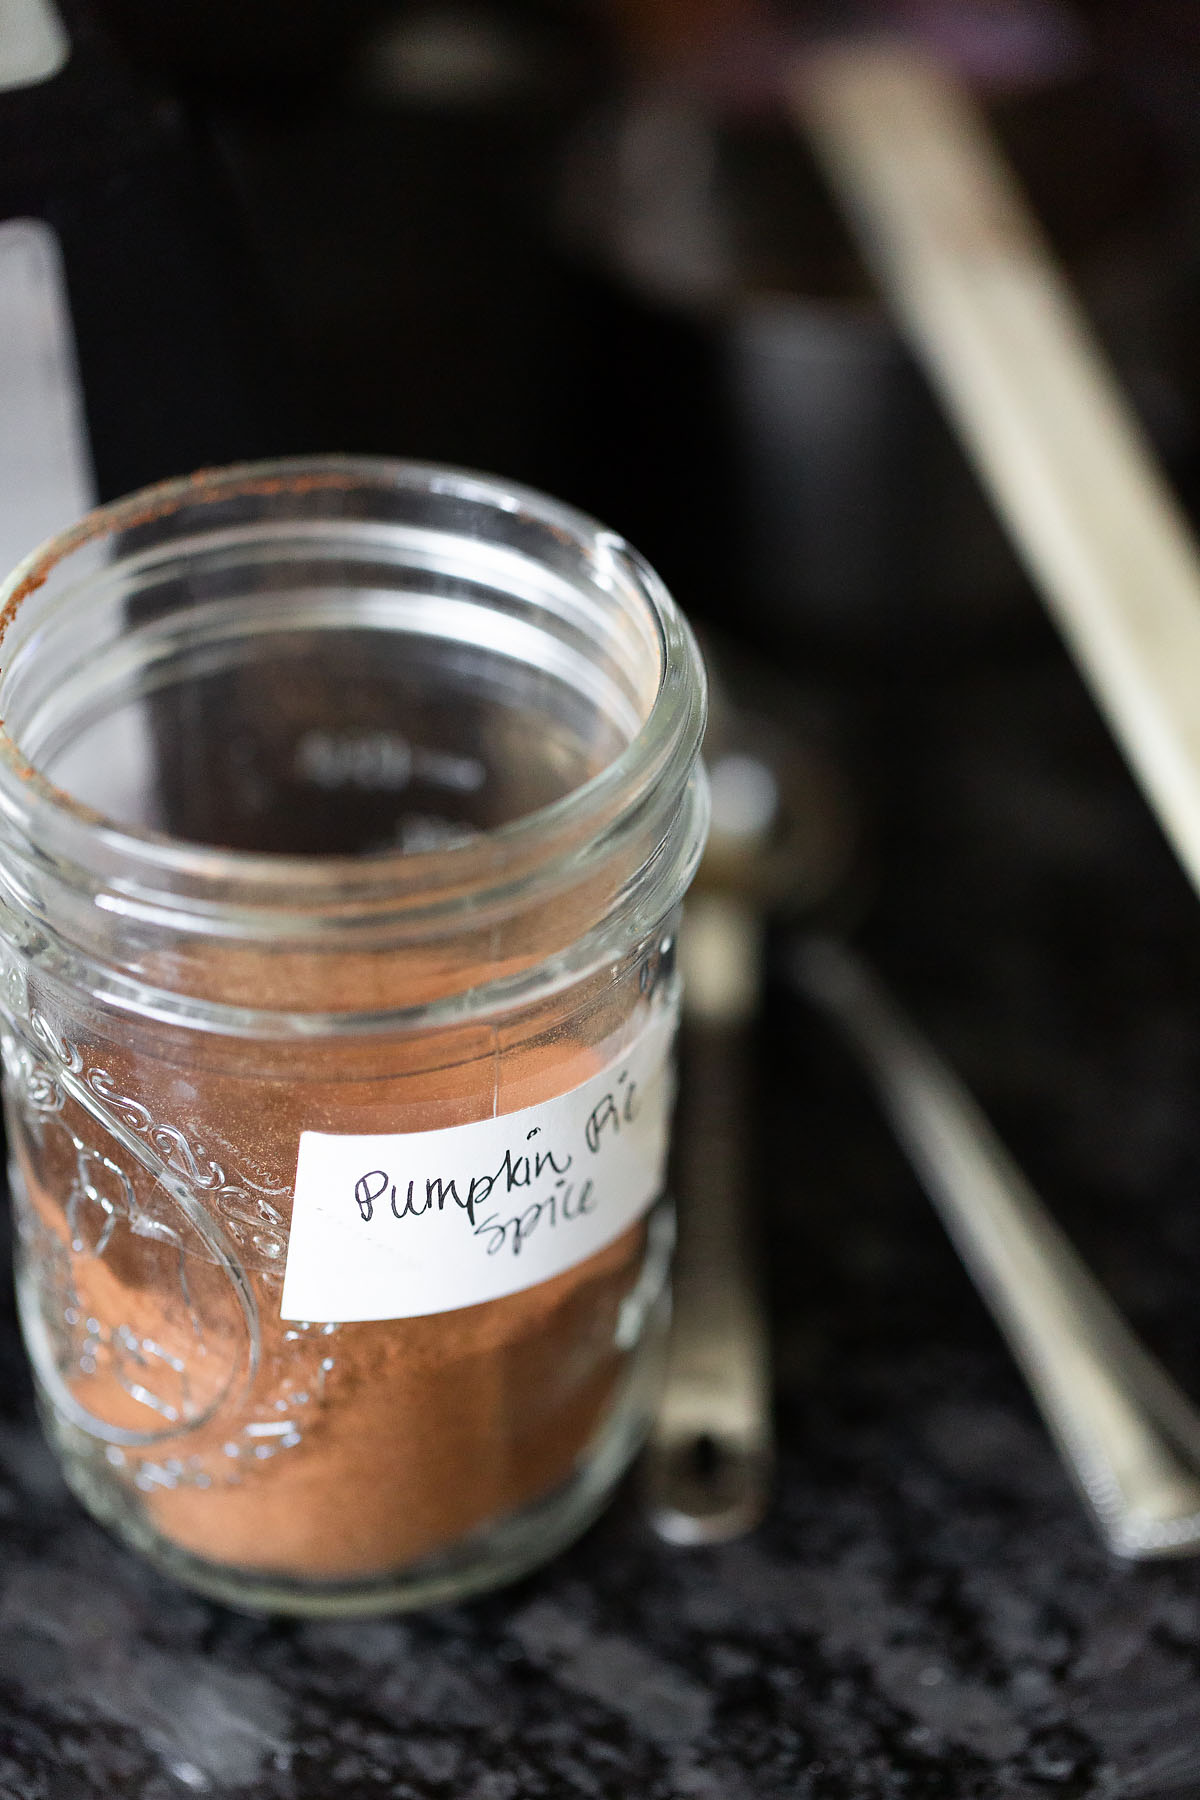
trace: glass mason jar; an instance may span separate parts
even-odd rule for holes
[[[672,949],[679,905],[702,848],[704,682],[694,640],[658,579],[618,536],[543,496],[465,472],[386,461],[324,458],[201,473],[102,508],[28,558],[0,594],[0,987],[21,1317],[44,1421],[74,1491],[98,1518],[183,1581],[236,1604],[297,1612],[369,1611],[436,1601],[508,1580],[561,1547],[594,1515],[639,1446],[652,1402],[664,1328],[671,1227],[661,1187],[677,994]]]

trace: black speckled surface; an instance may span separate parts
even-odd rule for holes
[[[1200,1793],[1200,1562],[1118,1567],[1097,1545],[1006,1355],[843,1053],[794,1001],[777,991],[764,1033],[760,1117],[775,1312],[782,1453],[776,1506],[757,1535],[720,1551],[672,1552],[649,1538],[630,1489],[573,1552],[508,1594],[420,1618],[348,1624],[278,1624],[241,1618],[180,1593],[114,1546],[64,1494],[34,1426],[10,1309],[0,1326],[4,1381],[0,1435],[0,1800],[166,1800],[190,1794],[324,1800],[337,1796],[518,1800],[575,1795],[617,1800],[875,1800],[879,1797],[1151,1797]],[[973,1086],[1030,1175],[1133,1320],[1191,1390],[1200,1395],[1200,905],[1188,892],[1055,644],[1033,625],[1020,643],[920,678],[899,671],[851,708],[860,765],[878,780],[881,893],[864,939],[912,1009]]]

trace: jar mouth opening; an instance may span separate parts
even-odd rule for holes
[[[235,465],[169,480],[100,507],[34,550],[0,585],[0,813],[25,840],[103,884],[208,898],[219,910],[234,891],[242,905],[371,906],[373,898],[459,899],[516,878],[528,863],[544,867],[609,828],[674,771],[684,779],[698,751],[705,711],[703,666],[690,631],[658,576],[624,540],[582,512],[521,485],[456,467],[370,457],[322,456]],[[605,766],[546,804],[438,847],[304,854],[223,846],[120,821],[57,785],[9,732],[4,694],[11,652],[48,581],[88,547],[115,545],[118,562],[126,556],[130,534],[170,530],[185,514],[197,541],[204,537],[206,507],[241,501],[289,505],[293,521],[314,500],[313,517],[338,530],[338,497],[405,492],[516,517],[578,562],[580,586],[613,596],[615,605],[641,609],[640,631],[657,648],[657,683],[641,724]]]

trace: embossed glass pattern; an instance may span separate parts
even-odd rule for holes
[[[210,473],[104,508],[30,558],[5,584],[0,658],[0,994],[21,1313],[44,1419],[76,1493],[101,1519],[186,1581],[238,1603],[295,1610],[373,1610],[462,1593],[510,1577],[564,1543],[591,1517],[641,1441],[666,1303],[669,1220],[662,1204],[596,1257],[520,1294],[424,1318],[352,1323],[283,1321],[280,1306],[300,1132],[412,1132],[506,1114],[577,1086],[674,1002],[672,931],[704,834],[702,674],[690,636],[660,584],[620,539],[544,497],[459,472],[394,463],[327,459]]]

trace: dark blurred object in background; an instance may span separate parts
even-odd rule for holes
[[[989,506],[874,295],[806,149],[766,91],[688,64],[637,88],[580,133],[567,169],[563,235],[594,273],[598,307],[609,323],[593,337],[595,390],[617,416],[640,412],[640,449],[590,471],[604,513],[622,519],[684,592],[775,645],[834,639],[857,646],[931,640],[1006,619],[1029,590]],[[988,62],[992,114],[1010,156],[1080,289],[1156,444],[1176,474],[1191,481],[1197,453],[1198,384],[1190,345],[1196,300],[1181,281],[1180,230],[1165,158],[1150,124],[1096,61],[1082,32],[1068,32],[1006,71]]]
[[[277,333],[230,195],[178,106],[156,85],[133,73],[91,8],[77,0],[64,0],[57,10],[66,34],[62,66],[0,90],[0,220],[27,220],[46,250],[42,274],[64,290],[65,328],[81,383],[87,443],[99,497],[106,498],[195,466],[294,448],[300,432]]]
[[[169,78],[206,126],[242,202],[247,229],[270,276],[290,353],[303,376],[321,448],[438,459],[499,471],[571,495],[560,456],[563,437],[580,424],[569,400],[573,307],[546,226],[553,175],[564,132],[612,77],[606,35],[581,11],[548,4],[332,4],[172,7],[169,17],[149,0],[106,0],[107,10],[143,62]]]
[[[158,0],[102,0],[104,17],[128,59],[153,78],[165,81],[196,99],[205,96],[224,102],[236,95],[264,106],[283,104],[301,92],[309,96],[326,92],[344,60],[374,21],[393,10],[388,0],[173,0],[169,6]]]
[[[177,91],[240,201],[243,229],[269,283],[310,446],[443,459],[526,478],[608,518],[643,548],[694,613],[793,658],[958,643],[1025,628],[1034,607],[1016,560],[861,270],[807,154],[773,106],[758,37],[769,12],[751,0],[364,0],[156,5],[153,0],[103,0],[104,15],[146,77]],[[891,13],[934,35],[986,82],[997,127],[1185,497],[1197,488],[1200,140],[1181,100],[1200,61],[1186,6],[941,5],[914,0]],[[789,29],[831,16],[828,8],[781,8]]]

